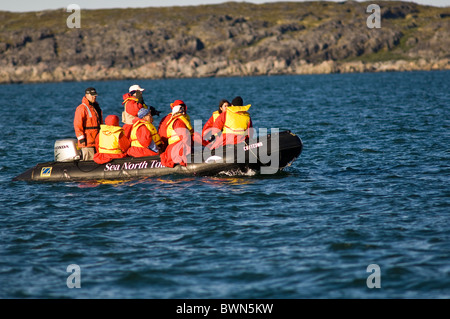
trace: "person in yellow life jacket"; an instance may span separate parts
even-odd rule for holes
[[[124,124],[123,128],[125,133],[128,138],[130,138],[131,131],[134,119],[138,116],[138,112],[141,108],[145,108],[150,110],[152,116],[161,114],[153,106],[149,106],[145,104],[143,97],[143,92],[146,90],[138,85],[133,85],[129,87],[129,92],[123,95],[123,100],[124,110],[122,113],[122,121]]]
[[[108,115],[105,120],[105,124],[100,125],[100,131],[96,139],[96,144],[97,152],[92,159],[98,164],[102,164],[107,163],[116,158],[122,158],[127,156],[127,151],[130,146],[130,142],[119,125],[119,117],[115,115]]]
[[[220,115],[221,113],[225,111],[226,107],[230,106],[231,104],[228,100],[224,99],[220,101],[218,110],[213,112],[211,117],[208,120],[204,126],[202,130],[202,137],[204,140],[211,141],[214,139],[214,135],[211,134],[211,132],[213,125],[215,121]]]
[[[185,167],[187,163],[187,156],[192,152],[193,138],[194,131],[189,118],[186,114],[186,104],[181,100],[176,100],[171,104],[172,112],[165,125],[168,145],[165,151],[161,155],[161,162],[164,167],[174,167],[177,163]]]
[[[216,137],[222,131],[222,136],[215,139],[215,141],[207,146],[213,149],[226,145],[242,143],[243,142],[250,137],[253,127],[251,118],[248,112],[250,105],[243,106],[243,99],[239,96],[232,100],[231,106],[227,107],[225,112],[222,112],[213,124],[212,132]]]
[[[167,126],[169,122],[172,118],[172,112],[174,107],[178,103],[183,101],[179,100],[178,100],[173,103],[170,104],[171,110],[170,114],[169,112],[165,117],[163,117],[159,124],[158,128],[158,132],[161,138],[162,142],[162,149],[165,150],[165,149],[168,145],[167,128]],[[194,143],[205,146],[208,142],[202,140],[201,134],[197,132],[193,132]],[[185,105],[184,115],[189,122],[190,124],[190,118],[188,114],[187,113],[187,106]]]
[[[167,127],[168,124],[172,117],[172,112],[174,105],[174,103],[170,103],[171,111],[167,115],[162,118],[159,124],[158,129],[158,134],[160,135],[163,145],[163,149],[164,149],[168,146]],[[185,109],[185,114],[186,118],[190,121],[190,117],[187,113],[187,105]]]
[[[145,108],[143,108],[138,111],[138,116],[135,120],[134,118],[132,128],[130,135],[131,145],[127,152],[129,156],[137,157],[154,156],[160,153],[161,140],[159,135],[156,129],[152,123],[153,122],[153,118],[151,114],[151,111]]]

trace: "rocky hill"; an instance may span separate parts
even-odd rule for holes
[[[328,2],[281,2],[258,5],[232,2],[215,5],[135,9],[81,10],[81,28],[68,28],[66,22],[71,13],[64,9],[48,11],[20,13],[0,12],[0,83],[92,80],[142,78],[230,76],[239,75],[294,74],[343,72],[360,72],[450,69],[450,7],[440,8],[405,2],[382,1],[376,2],[381,8],[381,28],[367,28],[367,18],[372,14],[366,12],[368,5],[374,2]]]

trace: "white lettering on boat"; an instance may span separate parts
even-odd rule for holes
[[[113,164],[109,163],[105,165],[105,167],[104,171],[109,171],[130,170],[136,170],[144,169],[148,168],[149,164],[147,161],[143,161],[138,163],[126,162],[121,165],[119,164]],[[164,167],[160,161],[153,160],[151,163],[150,168],[159,168]]]
[[[148,164],[148,162],[146,161],[144,161],[139,163],[135,163],[127,162],[129,163],[124,163],[122,167],[123,170],[127,170],[140,169],[147,168]]]
[[[247,145],[243,147],[244,151],[246,151],[250,149],[253,149],[263,146],[263,143],[261,142],[257,142],[259,143],[255,143],[253,144]]]
[[[120,165],[114,165],[109,163],[107,164],[106,165],[104,171],[116,171],[120,170]]]
[[[155,161],[152,161],[151,168],[158,168],[165,167],[165,165],[164,167],[160,161],[153,160]]]

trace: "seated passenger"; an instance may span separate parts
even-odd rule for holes
[[[225,111],[221,113],[215,121],[212,128],[212,132],[216,137],[214,142],[207,146],[212,149],[231,144],[237,144],[243,142],[250,137],[253,125],[251,119],[250,114],[247,112],[251,105],[243,106],[243,99],[239,96],[232,100],[232,106],[227,107]],[[217,137],[220,132],[222,132],[222,136]]]
[[[172,118],[172,112],[167,115],[163,117],[159,124],[158,129],[158,134],[160,135],[162,143],[162,150],[166,150],[164,149],[168,146],[167,127],[168,123]],[[201,135],[197,132],[193,132],[194,142],[194,143],[198,143],[195,145],[200,145],[204,146],[208,144],[208,142],[207,141],[203,141]],[[185,106],[185,113],[184,115],[186,119],[190,122],[190,118],[188,114],[187,113],[187,106]],[[172,111],[177,101],[185,103],[183,101],[179,100],[178,100],[173,103],[170,104]]]
[[[224,99],[220,101],[218,110],[213,112],[212,115],[206,123],[203,128],[202,133],[202,138],[208,141],[212,140],[214,139],[212,133],[211,135],[211,130],[215,121],[225,109],[231,105],[229,101]]]
[[[158,127],[158,133],[160,136],[162,143],[162,147],[164,151],[168,144],[167,131],[167,125],[172,116],[172,112],[171,112],[161,119],[161,120]],[[189,118],[187,114],[186,113],[186,117]],[[173,103],[170,104],[173,105]]]
[[[133,120],[133,124],[130,135],[131,146],[128,150],[128,155],[135,157],[154,156],[159,154],[160,152],[159,146],[161,145],[161,140],[159,135],[156,129],[152,123],[153,119],[149,110],[145,108],[141,108],[138,113],[138,117]]]
[[[181,100],[177,100],[171,104],[172,112],[170,116],[169,115],[165,125],[166,129],[165,135],[167,138],[168,145],[165,151],[161,155],[161,162],[164,167],[174,167],[176,163],[186,167],[187,164],[187,155],[191,154],[191,150],[193,143],[193,135],[194,131],[189,118],[186,114],[186,104]]]
[[[98,164],[103,164],[109,162],[113,159],[118,158],[122,158],[127,156],[127,151],[130,146],[130,142],[119,125],[119,117],[115,115],[108,115],[105,120],[105,124],[100,125],[100,131],[96,139],[96,144],[97,152],[92,159]]]

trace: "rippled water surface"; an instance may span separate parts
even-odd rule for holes
[[[53,160],[53,144],[56,139],[73,137],[73,114],[87,86],[95,85],[100,95],[98,99],[105,114],[121,114],[122,95],[133,82],[123,81],[77,83],[1,85],[0,92],[2,106],[0,150],[1,213],[0,218],[0,298],[366,298],[450,298],[450,226],[450,145],[450,75],[449,71],[395,73],[137,81],[145,90],[144,98],[163,112],[169,112],[169,103],[176,99],[184,99],[192,119],[206,121],[221,99],[241,95],[246,103],[253,104],[250,110],[255,128],[290,129],[301,137],[304,143],[303,153],[286,171],[272,175],[199,177],[168,177],[122,182],[86,183],[39,183],[11,182],[12,178],[37,163]],[[67,266],[77,264],[81,270],[81,289],[69,289]],[[372,264],[379,265],[381,288],[367,288],[367,267]]]

